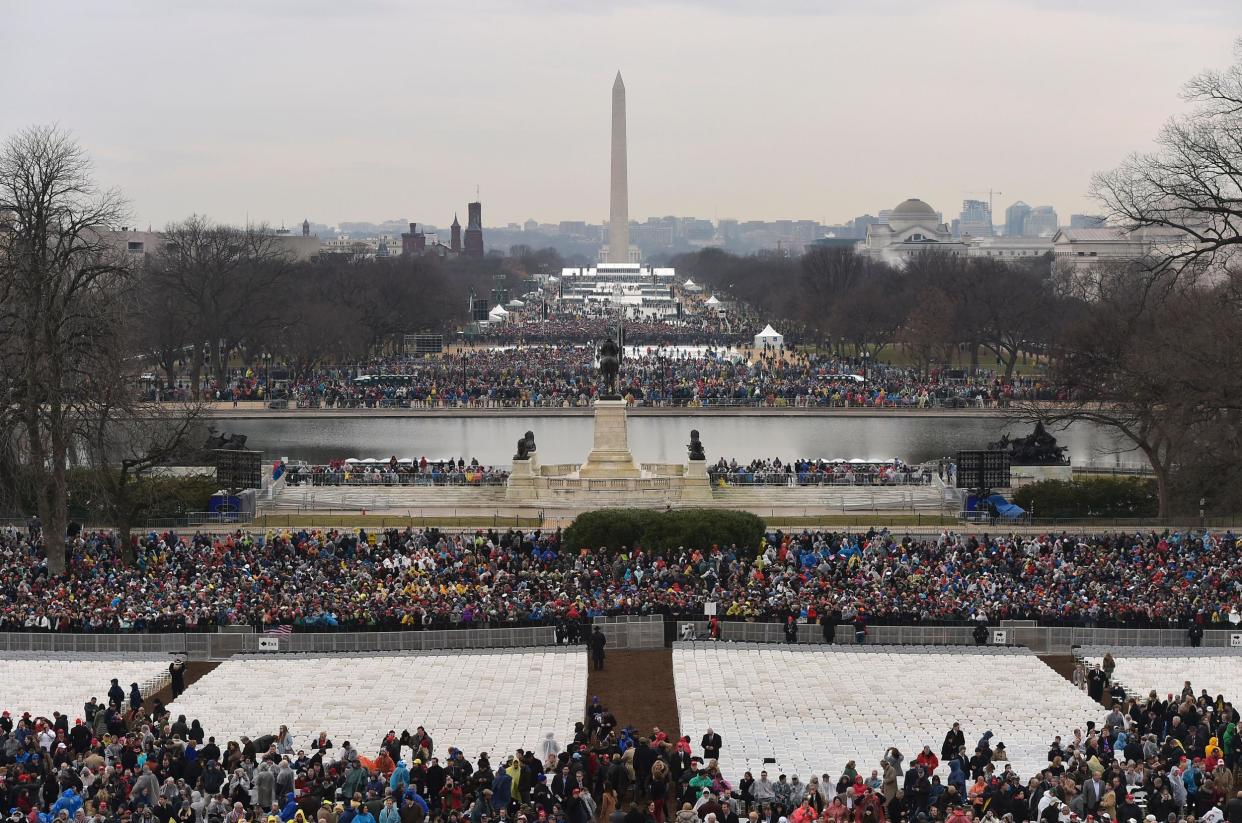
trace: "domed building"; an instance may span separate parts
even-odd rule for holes
[[[859,253],[902,267],[910,257],[925,251],[933,250],[950,254],[966,254],[967,245],[959,240],[955,240],[949,227],[941,221],[939,214],[928,203],[916,198],[910,198],[897,205],[888,216],[888,222],[868,225],[865,240],[860,244]]]

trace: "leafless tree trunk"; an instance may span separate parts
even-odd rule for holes
[[[22,455],[33,480],[44,530],[50,572],[57,574],[64,572],[67,525],[67,465],[86,398],[86,378],[99,364],[97,357],[112,329],[108,312],[131,272],[109,244],[105,232],[124,218],[124,203],[116,192],[98,190],[93,181],[88,157],[73,140],[53,127],[33,127],[15,134],[0,148],[0,209],[13,213],[6,230],[0,232],[0,292],[7,298],[0,303],[0,377],[23,425]]]

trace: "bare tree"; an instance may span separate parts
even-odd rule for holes
[[[1195,510],[1203,487],[1200,467],[1212,465],[1217,485],[1237,485],[1227,480],[1242,460],[1238,445],[1242,405],[1242,354],[1237,331],[1242,325],[1242,290],[1236,277],[1209,284],[1188,280],[1161,289],[1159,299],[1152,299],[1151,283],[1168,274],[1137,265],[1102,269],[1095,272],[1100,295],[1081,312],[1060,341],[1054,376],[1068,394],[1066,402],[1051,408],[1040,404],[1020,404],[1021,415],[1057,423],[1086,422],[1106,428],[1127,447],[1141,452],[1153,468],[1159,499],[1159,513],[1162,518]]]
[[[227,377],[228,352],[245,341],[251,330],[279,321],[282,307],[272,296],[279,294],[289,270],[288,260],[275,235],[263,227],[238,228],[214,223],[204,216],[194,215],[179,223],[170,224],[161,235],[162,245],[150,265],[149,284],[152,291],[181,308],[191,331],[190,369],[193,394],[199,393],[203,367],[207,366],[222,385]]]
[[[1162,242],[1157,242],[1147,268],[1170,275],[1198,274],[1229,262],[1242,244],[1242,139],[1242,38],[1235,45],[1235,63],[1223,71],[1205,71],[1185,84],[1182,97],[1192,106],[1188,113],[1172,118],[1159,133],[1156,151],[1132,155],[1116,168],[1093,177],[1093,192],[1114,218],[1128,226],[1171,234]]]
[[[18,450],[29,473],[40,516],[45,525],[49,570],[55,574],[64,572],[67,524],[67,472],[90,377],[108,350],[117,298],[132,272],[109,245],[102,231],[120,222],[126,209],[118,193],[96,187],[86,153],[66,134],[52,127],[30,127],[9,138],[0,152],[0,209],[11,212],[10,226],[0,234],[0,367],[6,396],[17,419]]]

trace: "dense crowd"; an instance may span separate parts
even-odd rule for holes
[[[737,823],[944,823],[1037,821],[1041,823],[1222,821],[1237,823],[1242,816],[1242,792],[1233,771],[1239,760],[1238,711],[1220,696],[1196,695],[1189,680],[1180,695],[1128,697],[1121,688],[1102,719],[1049,742],[1048,766],[1034,775],[1020,776],[1009,763],[1003,742],[985,729],[972,747],[960,722],[916,754],[889,747],[871,764],[848,761],[838,775],[818,775],[722,774],[717,759],[730,743],[708,727],[696,747],[689,734],[674,740],[658,727],[643,733],[622,723],[595,697],[564,747],[551,731],[534,749],[471,755],[436,740],[423,726],[388,732],[382,740],[333,742],[325,732],[300,741],[283,726],[221,744],[199,724],[135,693],[129,698],[115,679],[106,706],[91,698],[72,725],[67,716],[0,718],[0,784],[12,823],[338,823]]]
[[[464,486],[503,485],[510,475],[506,469],[483,465],[476,459],[428,460],[425,456],[416,461],[392,456],[385,462],[362,462],[348,458],[317,465],[293,464],[278,470],[283,472],[289,485],[333,486],[350,485],[375,485]]]
[[[1007,378],[984,369],[971,377],[958,370],[935,369],[930,374],[850,359],[783,351],[725,348],[670,349],[627,347],[619,390],[633,405],[706,407],[716,405],[900,408],[1004,406],[1019,400],[1055,400],[1057,394],[1037,378]],[[561,407],[586,405],[598,392],[598,374],[591,346],[553,346],[472,349],[422,360],[382,359],[347,370],[334,369],[303,376],[275,394],[305,406],[352,407],[430,406],[515,407]]]
[[[769,534],[757,547],[692,547],[659,554],[641,548],[564,546],[561,531],[442,533],[435,531],[286,531],[183,535],[168,533],[134,536],[136,561],[125,565],[114,533],[82,533],[71,543],[66,576],[49,576],[41,544],[24,531],[0,530],[0,629],[70,631],[206,630],[224,624],[290,624],[303,627],[436,628],[571,622],[602,614],[702,615],[704,602],[713,601],[724,620],[922,623],[1032,619],[1055,625],[1208,626],[1238,623],[1242,589],[1242,553],[1232,532],[1013,536],[943,533],[933,538],[901,536],[889,532]]]
[[[859,359],[800,353],[792,349],[764,350],[718,343],[694,346],[627,346],[619,390],[633,405],[698,407],[727,405],[855,408],[1004,407],[1016,401],[1056,401],[1060,394],[1039,377],[1006,376],[984,368],[968,375],[964,370],[936,368],[928,373]],[[358,408],[411,407],[565,407],[586,405],[597,395],[599,376],[591,344],[522,345],[469,348],[425,358],[387,357],[349,366],[322,367],[301,372],[279,369],[282,379],[269,381],[270,369],[239,367],[224,386],[212,383],[205,390],[208,399],[220,401],[286,400],[301,407]],[[171,389],[151,387],[165,399],[185,399],[185,386]]]
[[[911,466],[896,460],[885,462],[875,462],[839,460],[803,459],[782,462],[780,458],[756,459],[744,464],[722,457],[707,470],[713,483],[728,485],[808,486],[827,485],[873,485],[884,486],[929,484],[932,476],[931,468]]]
[[[749,339],[763,326],[752,316],[735,309],[688,311],[681,317],[659,317],[625,318],[624,331],[628,343],[645,346],[706,345],[718,346]],[[610,313],[590,312],[573,308],[550,309],[546,319],[541,312],[530,311],[513,316],[508,322],[488,325],[472,336],[474,340],[499,344],[569,344],[593,345],[616,333],[617,319]]]

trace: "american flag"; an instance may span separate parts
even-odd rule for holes
[[[290,636],[293,632],[293,627],[289,624],[281,624],[269,627],[262,632],[263,636],[280,637]]]

